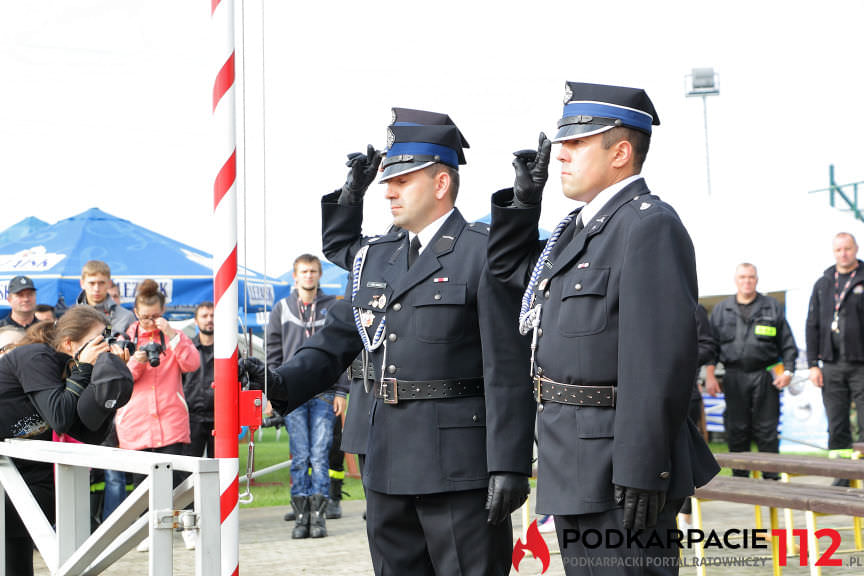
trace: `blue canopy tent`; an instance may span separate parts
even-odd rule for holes
[[[118,284],[123,304],[132,303],[138,283],[147,278],[155,279],[166,296],[169,307],[191,307],[202,301],[213,300],[212,257],[207,253],[100,210],[94,208],[34,231],[16,240],[0,244],[0,315],[8,306],[6,299],[9,280],[20,273],[31,277],[37,287],[37,302],[54,305],[61,300],[72,306],[81,290],[79,282],[82,267],[88,260],[102,260],[110,266],[113,280]],[[240,269],[238,273],[240,314],[247,310],[246,324],[257,328],[256,312],[272,309],[273,302],[289,293],[290,286],[274,278],[269,278],[248,269]]]
[[[49,226],[48,223],[38,218],[30,216],[9,227],[0,233],[0,245],[17,240],[29,234],[41,229]]]

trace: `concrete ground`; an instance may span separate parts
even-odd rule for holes
[[[366,541],[365,524],[361,516],[366,502],[360,501],[343,502],[343,519],[328,521],[329,537],[322,539],[291,540],[290,535],[292,524],[282,520],[287,507],[241,509],[240,514],[240,574],[270,575],[369,576],[373,574]],[[712,549],[707,556],[717,563],[749,557],[751,564],[765,563],[761,567],[709,565],[705,570],[708,576],[755,576],[772,574],[769,550],[738,549],[734,550]],[[854,547],[851,518],[830,516],[819,519],[819,527],[842,528],[840,549],[833,556],[842,560],[844,567],[822,567],[822,575],[864,575],[864,552],[850,552]],[[754,529],[755,517],[752,506],[709,501],[702,506],[706,530],[715,529],[721,534],[728,529]],[[132,551],[106,571],[106,575],[126,576],[147,575],[147,554]],[[194,553],[185,549],[179,533],[175,537],[173,574],[193,576],[194,572]],[[544,537],[552,553],[550,566],[544,575],[563,576],[564,572],[555,535],[550,533]],[[513,576],[541,574],[540,560],[524,558],[519,571],[511,570]],[[790,556],[782,574],[789,576],[809,574],[809,568],[799,566],[797,556]],[[50,574],[36,553],[36,576],[46,576]],[[518,512],[513,515],[515,538],[521,533],[521,518]],[[679,570],[682,575],[698,574],[691,561]],[[803,514],[795,513],[795,528],[805,527]],[[763,527],[768,528],[768,510],[763,510]],[[820,551],[824,551],[829,541],[824,537],[820,543]],[[693,552],[684,550],[689,561]]]

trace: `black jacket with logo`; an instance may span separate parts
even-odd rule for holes
[[[776,299],[758,293],[751,306],[752,313],[749,319],[741,317],[735,295],[728,297],[714,307],[710,318],[713,334],[720,347],[719,360],[728,368],[737,368],[744,371],[759,371],[782,360],[785,369],[794,372],[798,351],[792,332],[786,320],[783,308]]]
[[[834,274],[837,266],[831,266],[825,270],[824,275],[815,283],[811,296],[806,326],[807,361],[810,367],[818,366],[818,362],[836,362],[831,334],[831,326],[834,315]],[[840,333],[847,360],[851,362],[864,362],[864,262],[858,260],[858,273],[852,281],[841,303],[839,314]]]

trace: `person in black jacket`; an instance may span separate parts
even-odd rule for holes
[[[375,574],[491,576],[510,574],[513,547],[510,514],[525,501],[529,488],[533,418],[527,374],[519,360],[527,357],[527,347],[509,317],[518,305],[492,307],[503,302],[486,272],[487,225],[467,223],[454,205],[458,189],[460,164],[464,164],[462,137],[455,125],[405,125],[398,122],[390,126],[383,175],[394,226],[385,236],[364,239],[352,263],[352,298],[331,306],[326,325],[269,377],[270,396],[294,407],[327,386],[365,349],[376,371],[368,423],[367,456],[363,479],[367,500],[367,531]],[[347,202],[339,206],[347,234],[362,227],[363,203]],[[257,387],[263,385],[265,369],[252,358],[240,365]],[[356,191],[348,185],[327,200],[333,202]],[[364,175],[377,174],[371,163]]]
[[[206,300],[196,306],[194,319],[199,333],[191,340],[199,351],[201,361],[198,370],[182,374],[183,390],[190,413],[190,442],[186,447],[187,455],[198,457],[204,456],[215,457],[212,431],[214,426],[214,390],[212,386],[214,379],[214,304]]]
[[[58,322],[40,322],[30,328],[24,340],[14,349],[0,357],[0,438],[25,438],[51,441],[53,432],[67,434],[80,441],[100,443],[107,433],[114,410],[128,401],[133,386],[132,377],[122,360],[108,353],[109,345],[102,337],[107,324],[103,314],[88,307],[77,307],[67,312]],[[24,576],[33,575],[33,541],[7,495],[5,511],[6,574]],[[53,465],[49,463],[12,459],[49,521],[54,519],[54,480]],[[115,349],[115,353],[128,356],[125,352]],[[104,379],[110,374],[110,383]]]
[[[755,441],[759,451],[777,453],[779,448],[780,391],[791,383],[798,352],[794,337],[786,319],[782,305],[775,299],[757,292],[758,277],[756,267],[749,262],[737,265],[735,274],[736,294],[725,299],[714,307],[711,317],[712,332],[720,347],[719,361],[724,365],[723,391],[725,395],[724,427],[730,452],[750,452],[751,442]],[[714,374],[714,365],[706,367],[706,391],[713,396],[719,391],[719,384]],[[775,377],[769,368],[782,360],[784,372]],[[748,476],[748,470],[732,470],[735,476]],[[775,473],[765,472],[762,477],[773,479],[780,477]]]
[[[806,324],[807,357],[811,381],[822,390],[823,402],[827,413],[829,433],[829,450],[851,449],[850,406],[854,400],[858,418],[858,440],[864,440],[864,352],[864,274],[861,260],[857,259],[858,246],[853,235],[839,232],[833,240],[834,266],[829,267],[815,284],[811,296]]]
[[[566,574],[581,574],[586,557],[603,561],[592,565],[591,574],[677,573],[678,547],[667,538],[684,498],[717,473],[717,464],[686,412],[697,368],[696,306],[697,284],[694,250],[688,234],[673,208],[651,193],[640,173],[658,116],[646,93],[642,89],[566,82],[564,116],[558,121],[562,188],[569,200],[587,203],[566,216],[545,243],[538,240],[538,225],[552,142],[541,132],[538,150],[516,152],[514,186],[492,195],[492,225],[488,245],[489,271],[501,280],[525,289],[520,316],[512,321],[532,337],[530,371],[534,381],[538,415],[538,514],[553,514]],[[611,539],[588,550],[584,541],[573,542],[574,530],[604,534],[657,527],[658,545],[616,545]]]

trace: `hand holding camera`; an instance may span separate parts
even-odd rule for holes
[[[109,350],[109,344],[101,334],[86,343],[75,355],[76,362],[90,364],[92,365],[100,354]]]

